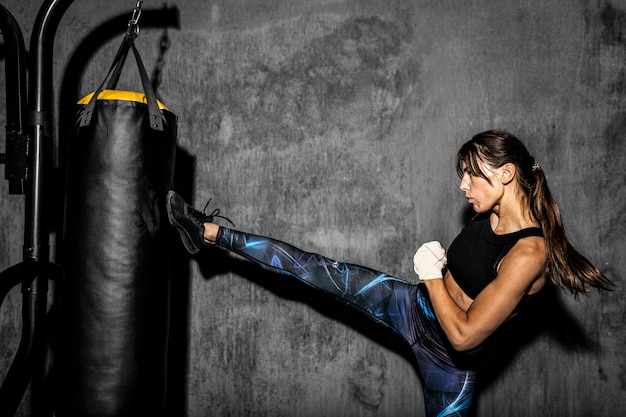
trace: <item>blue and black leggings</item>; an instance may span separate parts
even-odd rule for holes
[[[461,359],[468,359],[450,348],[443,332],[438,323],[424,285],[417,285],[362,266],[337,262],[317,254],[305,252],[289,244],[265,237],[240,232],[221,227],[215,244],[242,256],[268,270],[295,278],[318,290],[337,298],[346,304],[365,312],[376,322],[389,327],[405,339],[412,348],[419,368],[424,389],[424,399],[428,416],[469,416],[473,414],[473,401],[476,372],[469,367],[459,365]]]

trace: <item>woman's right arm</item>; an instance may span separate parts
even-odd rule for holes
[[[544,275],[546,263],[546,257],[543,237],[530,237],[519,240],[501,263],[497,277],[479,293],[467,310],[463,309],[450,294],[443,279],[424,280],[438,320],[450,342],[455,349],[461,351],[469,350],[479,345],[505,321],[510,317],[519,302],[533,284]]]

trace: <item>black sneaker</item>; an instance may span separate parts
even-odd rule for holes
[[[166,205],[169,221],[179,232],[182,242],[188,252],[192,254],[198,253],[203,246],[207,245],[204,239],[204,223],[213,222],[215,217],[223,218],[232,224],[230,220],[223,216],[219,215],[219,209],[215,209],[210,215],[199,211],[188,205],[180,195],[173,191],[169,191],[166,198]],[[205,205],[205,212],[210,201]]]

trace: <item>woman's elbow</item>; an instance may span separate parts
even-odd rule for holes
[[[485,340],[480,338],[469,336],[457,335],[454,337],[449,337],[449,341],[452,347],[457,351],[462,352],[471,350],[475,348],[481,344]]]

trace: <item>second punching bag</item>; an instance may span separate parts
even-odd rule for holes
[[[107,76],[96,92],[81,101],[68,146],[65,229],[62,248],[66,277],[61,288],[61,321],[58,360],[55,367],[60,382],[55,414],[60,417],[75,416],[161,416],[166,396],[170,266],[167,218],[164,205],[166,192],[172,186],[176,141],[176,116],[158,102],[134,43],[134,35],[127,34]],[[114,90],[129,50],[133,50],[145,94]]]

